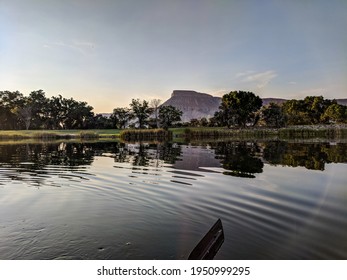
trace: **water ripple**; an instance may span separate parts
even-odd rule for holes
[[[347,226],[346,165],[341,164],[333,165],[336,170],[314,171],[301,168],[278,167],[266,164],[263,173],[253,179],[222,175],[226,169],[215,166],[210,167],[196,166],[192,169],[181,169],[174,165],[151,162],[146,166],[134,166],[130,158],[124,162],[116,162],[116,153],[109,152],[95,157],[92,164],[73,166],[65,164],[37,166],[30,161],[23,160],[17,165],[2,163],[0,167],[0,211],[1,215],[0,248],[0,259],[117,259],[121,258],[138,259],[149,259],[186,258],[190,250],[217,218],[222,218],[226,239],[217,258],[228,259],[347,259]],[[288,178],[300,178],[299,184],[291,182]],[[194,156],[198,155],[199,148],[194,147]],[[184,153],[191,154],[187,145]],[[211,156],[211,150],[203,152]]]

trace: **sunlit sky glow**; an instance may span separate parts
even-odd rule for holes
[[[250,90],[262,97],[301,98],[310,95],[322,95],[326,98],[347,98],[347,61],[346,57],[347,43],[347,1],[343,0],[242,0],[209,0],[122,0],[70,0],[0,0],[0,90],[18,90],[25,94],[38,89],[43,89],[49,97],[60,94],[66,97],[86,101],[95,108],[94,112],[110,112],[114,107],[128,106],[132,98],[149,99],[157,98],[166,101],[174,89],[188,89],[220,96],[232,90]]]

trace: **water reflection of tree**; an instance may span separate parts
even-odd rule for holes
[[[96,156],[111,156],[117,162],[123,163],[126,162],[135,166],[146,166],[159,167],[166,163],[173,164],[177,161],[182,159],[182,146],[174,143],[150,143],[130,144],[115,142],[100,142],[90,143],[62,142],[60,143],[47,143],[0,145],[0,166],[9,166],[31,171],[44,169],[46,165],[59,165],[68,168],[73,168],[84,165],[90,165],[94,160]],[[301,143],[278,141],[273,141],[260,143],[246,142],[241,141],[237,142],[228,142],[210,143],[211,148],[215,151],[216,157],[227,171],[226,174],[234,176],[251,177],[255,174],[263,172],[263,161],[272,164],[276,164],[296,167],[301,166],[311,169],[320,170],[324,170],[326,163],[338,163],[347,162],[347,144],[343,143]]]
[[[158,143],[152,144],[141,143],[135,144],[125,145],[122,152],[124,157],[127,154],[128,162],[135,166],[144,166],[159,167],[163,163],[174,164],[181,154],[181,146],[175,144],[169,143]],[[116,162],[119,156],[116,153]]]
[[[174,143],[167,143],[166,145],[162,145],[160,149],[159,158],[163,160],[166,163],[173,164],[178,160],[179,160],[182,153],[182,148],[181,146]]]
[[[223,168],[230,171],[223,172],[225,173],[223,174],[240,177],[255,178],[254,173],[262,173],[264,164],[259,157],[260,149],[257,143],[245,142],[221,142],[217,143],[212,143],[211,147],[215,150],[216,158],[221,160]]]
[[[149,160],[149,156],[147,147],[143,144],[140,144],[136,150],[136,151],[131,153],[133,157],[132,162],[133,165],[136,166],[148,166]]]
[[[58,144],[31,144],[9,145],[0,145],[0,162],[7,164],[13,167],[20,166],[26,163],[31,163],[26,165],[27,168],[32,169],[40,169],[47,165],[59,165],[70,166],[87,165],[92,164],[95,153],[93,149],[89,146],[81,143],[62,143]]]
[[[281,141],[276,141],[272,142],[266,142],[262,157],[271,164],[277,164],[295,167],[302,166],[308,169],[319,170],[325,170],[325,163],[336,163],[347,162],[347,145],[340,143],[336,144],[322,143],[292,143]]]

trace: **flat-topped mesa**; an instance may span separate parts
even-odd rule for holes
[[[203,117],[209,118],[213,116],[216,111],[217,111],[221,101],[220,97],[214,97],[210,95],[205,93],[201,93],[191,90],[174,90],[172,94],[170,99],[163,103],[164,106],[171,105],[179,109],[183,112],[182,119],[183,122],[189,121],[192,119],[199,119]]]
[[[207,97],[212,97],[211,95],[204,93],[197,92],[192,90],[174,90],[172,94],[171,93],[171,97],[198,97],[203,96]]]

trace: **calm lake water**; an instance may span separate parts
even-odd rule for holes
[[[347,143],[301,143],[276,141],[256,142],[244,142],[240,141],[182,145],[174,144],[126,144],[114,142],[82,143],[67,142],[27,144],[0,144],[0,259],[186,259],[192,249],[219,217],[224,224],[225,241],[215,259],[347,259]]]

